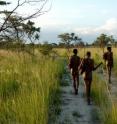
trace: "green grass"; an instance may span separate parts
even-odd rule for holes
[[[107,90],[107,86],[106,86],[104,81],[100,79],[100,77],[96,75],[94,75],[94,78],[92,90],[92,96],[95,102],[99,107],[101,112],[102,120],[103,124],[117,124],[117,104],[113,102],[111,102],[111,100],[108,94]]]
[[[101,124],[101,119],[102,121],[101,117],[100,112],[97,108],[93,108],[91,112],[92,121],[95,122],[99,122]]]
[[[0,73],[0,124],[47,124],[49,119],[49,112],[50,106],[54,106],[54,104],[56,104],[56,108],[58,115],[60,111],[59,107],[59,103],[56,102],[60,101],[57,99],[60,94],[59,93],[59,87],[62,75],[64,71],[64,64],[63,60],[58,59],[56,60],[52,60],[51,58],[43,57],[37,55],[37,57],[33,58],[24,53],[21,53],[17,54],[12,52],[0,51],[0,66],[1,64]],[[53,114],[55,114],[54,111]]]
[[[17,124],[15,123],[22,124],[47,124],[49,119],[55,120],[56,119],[56,115],[60,115],[61,110],[60,106],[61,102],[60,95],[61,97],[61,92],[59,88],[60,87],[60,83],[62,76],[63,73],[65,73],[64,68],[64,60],[56,59],[54,60],[48,57],[46,57],[42,56],[37,50],[36,57],[32,57],[24,53],[19,53],[3,51],[0,50],[0,107],[0,124]],[[107,90],[105,84],[105,82],[101,80],[100,79],[96,74],[94,77],[94,79],[92,91],[92,95],[95,102],[100,108],[102,119],[104,123],[105,124],[117,124],[117,105],[116,103],[112,104],[111,103],[109,98],[108,97]],[[96,64],[102,61],[102,51],[98,48],[86,48],[85,51],[91,51]],[[66,55],[70,55],[72,54],[72,50],[71,48],[70,53],[66,53],[66,49],[55,49],[59,55],[63,56],[61,57],[66,57]],[[114,55],[114,69],[113,69],[117,76],[117,52],[116,48],[113,49]],[[84,58],[84,48],[79,48],[79,55]],[[67,86],[69,84],[65,81],[63,85]]]
[[[79,112],[75,111],[72,113],[73,116],[77,118],[81,118],[82,116]]]

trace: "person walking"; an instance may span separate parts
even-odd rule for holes
[[[83,59],[81,64],[79,68],[81,70],[81,74],[83,74],[83,76],[85,84],[86,93],[87,101],[88,105],[90,105],[90,96],[91,90],[92,76],[92,72],[94,69],[94,61],[91,57],[91,53],[88,51],[86,54],[86,58]]]
[[[89,106],[90,104],[91,99],[90,101],[91,98],[91,91],[92,77],[92,72],[96,70],[102,63],[103,62],[99,63],[95,68],[94,65],[94,61],[91,57],[91,52],[88,51],[86,54],[86,58],[83,59],[79,67],[80,73],[83,74],[85,85],[86,92],[87,102]]]
[[[77,55],[78,51],[77,49],[73,49],[73,54],[70,59],[69,64],[69,68],[70,68],[73,80],[73,84],[75,96],[76,95],[78,94],[79,80],[79,72],[78,68],[80,64],[80,57]]]
[[[111,46],[108,46],[107,49],[107,53],[106,51],[103,55],[104,63],[105,61],[107,71],[108,83],[111,83],[111,73],[113,66],[113,54]]]

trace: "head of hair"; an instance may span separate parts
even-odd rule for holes
[[[88,58],[89,57],[91,56],[91,52],[89,51],[88,50],[86,54]]]
[[[107,48],[108,51],[111,51],[111,47],[109,45]]]
[[[78,50],[77,49],[73,49],[73,53],[76,55],[78,52]]]

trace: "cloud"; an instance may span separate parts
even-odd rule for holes
[[[83,27],[74,29],[74,31],[79,33],[80,34],[85,35],[89,35],[93,34],[91,35],[95,34],[106,33],[112,35],[116,35],[117,33],[117,19],[116,18],[112,18],[108,20],[107,20],[104,25],[103,25],[96,27]]]
[[[97,31],[104,31],[111,32],[116,31],[117,33],[117,19],[116,18],[112,18],[108,20],[107,20],[105,25],[101,26],[102,27],[97,28]]]
[[[64,23],[54,22],[54,23],[50,21],[49,23],[48,21],[49,25],[47,23],[47,26],[44,25],[42,29],[41,36],[41,41],[49,40],[49,41],[53,42],[57,42],[58,40],[57,35],[62,33],[69,32],[74,32],[80,36],[78,37],[80,37],[84,40],[82,41],[89,42],[93,42],[96,38],[98,36],[102,33],[106,33],[108,35],[113,35],[116,39],[117,29],[117,19],[115,18],[111,18],[107,20],[103,25],[97,26],[94,27],[94,26],[83,27],[75,28],[76,26],[71,25],[73,24],[69,25],[68,24],[64,22]]]

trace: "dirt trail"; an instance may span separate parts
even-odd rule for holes
[[[62,110],[60,116],[58,118],[56,123],[54,124],[100,124],[99,118],[97,113],[96,115],[96,113],[98,108],[94,105],[87,105],[87,104],[84,92],[85,90],[84,91],[84,86],[82,77],[80,77],[80,78],[79,94],[78,95],[74,95],[72,84],[72,82],[70,74],[67,68],[66,69],[66,74],[64,74],[62,83],[63,83],[64,86],[62,88]]]

